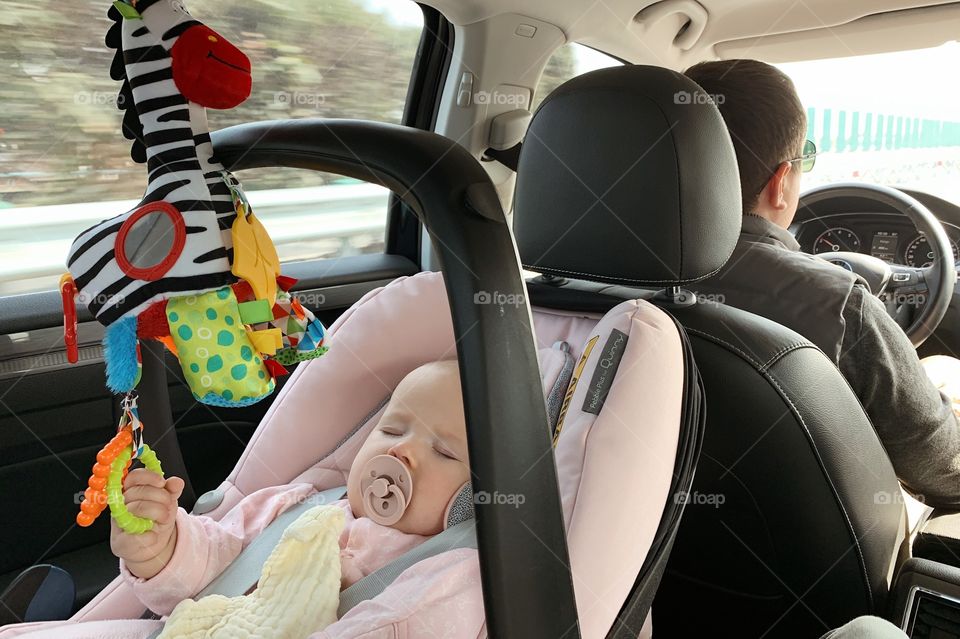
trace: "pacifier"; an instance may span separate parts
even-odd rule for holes
[[[362,468],[360,486],[366,516],[381,525],[391,526],[400,520],[412,499],[413,479],[405,464],[392,455],[379,455],[370,459]]]

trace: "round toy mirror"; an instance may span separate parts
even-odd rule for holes
[[[183,249],[185,234],[184,222],[179,212],[167,202],[155,202],[140,207],[124,222],[118,234],[115,246],[115,252],[118,265],[128,276],[144,280],[155,280],[164,275],[176,261]]]

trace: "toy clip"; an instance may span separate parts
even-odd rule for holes
[[[64,319],[64,336],[67,358],[70,363],[78,363],[77,319],[75,298],[77,294],[77,288],[73,279],[69,273],[65,273],[60,279],[59,288],[61,293]]]
[[[144,447],[143,440],[143,425],[138,416],[137,404],[138,396],[134,390],[125,395],[121,403],[124,413],[121,419],[121,424],[125,422],[130,425],[132,437],[132,454],[131,459],[137,459],[142,456]]]

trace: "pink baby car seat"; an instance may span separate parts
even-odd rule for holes
[[[646,301],[625,301],[605,315],[534,308],[533,318],[548,414],[554,419],[565,413],[555,455],[582,636],[602,638],[629,609],[630,598],[646,591],[642,570],[656,564],[655,557],[664,554],[670,538],[661,523],[662,515],[676,510],[676,460],[690,452],[689,407],[685,407],[686,375],[683,336],[671,317]],[[193,513],[219,519],[247,495],[264,487],[310,481],[320,490],[343,486],[359,445],[376,422],[396,384],[407,372],[426,362],[455,356],[453,330],[441,274],[424,272],[370,292],[345,313],[329,330],[329,354],[300,366],[273,403],[236,466],[220,486],[199,499]],[[146,611],[119,577],[73,617],[73,621],[141,617]],[[363,614],[362,605],[347,614]],[[568,385],[572,393],[564,403]]]

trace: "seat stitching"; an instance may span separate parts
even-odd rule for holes
[[[855,548],[860,561],[860,565],[867,589],[867,594],[872,610],[874,606],[872,588],[861,546],[849,516],[831,477],[827,472],[820,453],[805,421],[794,403],[783,388],[768,370],[763,374],[780,392],[783,399],[789,404],[795,415],[804,429],[823,474],[835,496],[837,504],[847,523],[852,539],[852,544]]]
[[[579,275],[607,280],[614,280],[620,282],[625,282],[641,284],[647,283],[664,284],[680,284],[696,282],[716,274],[722,269],[722,265],[716,269],[708,273],[699,276],[687,278],[659,279],[638,279],[626,278],[575,271],[567,269],[559,269],[537,265],[522,263],[523,268],[534,271],[553,273],[563,275]]]
[[[687,332],[692,333],[719,343],[736,352],[751,363],[756,367],[761,370],[763,365],[758,361],[734,345],[716,336],[694,328],[686,327]]]
[[[806,347],[812,347],[814,346],[805,340],[803,340],[788,345],[779,350],[772,355],[763,366],[764,370],[766,370],[784,355],[791,351]]]

